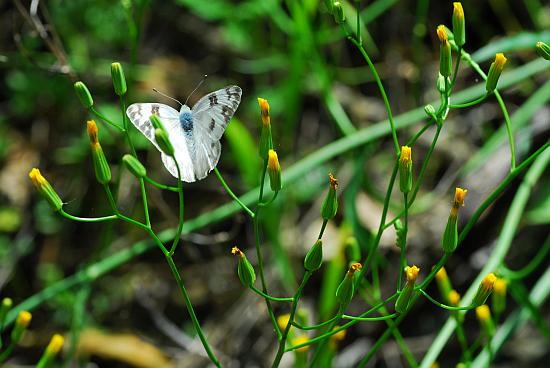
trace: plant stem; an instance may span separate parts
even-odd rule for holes
[[[397,291],[401,290],[402,282],[402,278],[405,266],[406,266],[406,248],[408,229],[408,207],[407,193],[404,193],[404,222],[403,235],[404,239],[402,241],[400,252],[399,269],[398,282],[397,287]]]
[[[181,170],[175,156],[171,156],[174,162],[177,169],[178,177],[178,188],[179,210],[179,220],[178,225],[173,241],[170,251],[170,255],[173,255],[175,251],[181,236],[183,228],[184,220],[184,197],[182,185],[181,174]]]
[[[203,332],[199,322],[193,308],[193,306],[184,285],[180,275],[174,262],[171,255],[166,255],[166,259],[169,265],[173,275],[177,283],[184,298],[185,303],[194,327],[208,355],[211,360],[217,367],[221,367],[221,365],[208,342],[206,337]]]
[[[306,271],[298,288],[293,298],[289,319],[285,328],[279,340],[279,347],[275,358],[272,364],[272,368],[278,367],[285,351],[286,340],[291,327],[294,320],[298,304],[301,297],[302,291],[312,274],[312,271]]]
[[[176,187],[166,185],[159,183],[156,181],[147,176],[143,178],[145,179],[143,180],[154,186],[160,189],[172,191],[174,192],[178,192],[178,188]]]
[[[480,97],[472,101],[463,103],[461,104],[451,104],[449,107],[452,109],[456,109],[465,108],[469,107],[474,106],[484,101],[488,96],[488,94],[485,95]]]
[[[250,286],[250,289],[263,297],[273,301],[280,302],[292,302],[294,299],[291,297],[274,297],[264,293],[253,286]]]
[[[219,180],[226,191],[233,200],[240,205],[243,210],[252,218],[254,218],[254,212],[245,205],[233,192],[227,184],[225,180],[223,178],[217,167],[216,168],[215,166],[214,171]]]
[[[452,311],[463,310],[471,310],[475,308],[475,306],[469,305],[471,306],[463,307],[455,307],[446,305],[437,301],[427,294],[424,290],[420,289],[417,290],[431,302],[436,305],[444,309]]]
[[[117,215],[112,215],[100,217],[92,218],[87,218],[74,216],[66,212],[62,209],[60,209],[59,212],[62,216],[66,218],[74,221],[91,223],[98,222],[104,222],[116,220],[118,219]]]
[[[400,314],[396,313],[394,313],[386,316],[376,317],[361,317],[346,315],[342,315],[342,319],[347,319],[359,321],[380,321],[392,319],[398,316]]]
[[[91,106],[89,109],[90,112],[103,121],[116,129],[120,132],[124,133],[125,131],[125,129],[116,124],[109,119],[98,111],[98,110],[95,109],[95,107]]]

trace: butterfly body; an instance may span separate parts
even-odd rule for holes
[[[126,113],[135,127],[160,151],[163,164],[174,177],[181,176],[181,180],[188,182],[193,182],[204,178],[217,165],[221,152],[221,145],[220,140],[230,120],[240,103],[242,91],[239,86],[229,86],[210,93],[200,99],[192,109],[183,104],[179,112],[168,105],[157,103],[137,103],[129,106]],[[157,115],[163,123],[175,152],[175,160],[161,151],[155,139],[154,129],[149,119],[152,114]]]

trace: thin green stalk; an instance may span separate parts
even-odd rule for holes
[[[260,277],[262,288],[262,292],[269,295],[265,279],[264,271],[263,258],[261,250],[259,219],[260,206],[257,206],[253,218],[253,224],[255,239],[255,245],[256,253],[258,260],[258,265]],[[281,333],[269,299],[265,298],[267,309],[273,326],[276,332],[278,339],[282,338],[281,337]],[[263,196],[263,190],[265,182],[265,178],[267,169],[267,162],[262,163],[264,166],[261,178],[260,183],[259,195],[257,203],[261,203]]]
[[[467,363],[468,365],[471,361],[471,355],[468,349],[468,345],[467,340],[464,329],[462,324],[457,321],[456,324],[456,331],[457,339],[459,342],[460,347],[461,345],[462,355]],[[459,317],[457,316],[457,318],[461,318]]]
[[[480,97],[472,101],[467,102],[460,104],[451,104],[450,107],[452,109],[456,109],[465,108],[469,107],[474,106],[484,101],[489,95],[487,94],[485,95]]]
[[[353,37],[349,37],[350,41],[356,46],[363,56],[369,67],[372,73],[375,78],[377,85],[383,99],[385,107],[387,111],[388,117],[389,122],[394,145],[394,148],[396,156],[399,156],[400,148],[392,112],[391,107],[381,80],[375,67],[363,46],[362,42],[361,42]]]
[[[252,218],[254,218],[254,212],[243,203],[233,192],[227,184],[225,180],[223,178],[217,167],[216,168],[215,166],[214,171],[219,180],[226,191],[233,200],[240,205],[242,209]]]
[[[538,267],[545,259],[550,250],[550,236],[548,236],[542,247],[541,247],[537,253],[526,266],[519,270],[515,271],[510,269],[503,265],[499,271],[506,278],[512,280],[520,280],[525,278],[535,271]]]
[[[147,231],[149,228],[148,226],[142,223],[124,215],[120,212],[118,208],[115,200],[108,184],[104,184],[106,185],[103,185],[105,191],[107,195],[108,200],[113,211],[118,218],[134,225],[143,229]]]
[[[291,297],[274,297],[264,293],[253,286],[251,284],[250,289],[253,291],[267,299],[278,302],[293,302],[294,299]]]
[[[117,215],[113,215],[105,216],[101,217],[91,218],[80,217],[74,216],[66,212],[62,209],[60,209],[59,212],[62,216],[66,218],[74,221],[91,223],[98,222],[104,222],[116,220],[118,219]]]
[[[454,86],[458,75],[459,66],[460,64],[462,47],[460,46],[459,45],[457,52],[457,56],[455,64],[455,68],[453,73],[453,77],[451,83],[451,91]]]
[[[510,170],[512,171],[516,168],[516,164],[515,145],[509,114],[506,107],[504,102],[499,92],[495,88],[494,94],[501,109],[503,113],[509,143],[509,147],[511,152],[511,165]],[[487,79],[487,75],[483,71],[479,65],[474,61],[468,53],[461,49],[461,54],[465,61],[469,63],[472,68],[485,80]],[[451,44],[454,45],[454,43]]]
[[[266,207],[272,203],[274,202],[278,195],[279,191],[275,191],[277,192],[274,192],[272,197],[269,201],[265,202],[258,203],[258,206],[261,207]]]
[[[392,319],[398,316],[400,314],[398,313],[394,313],[386,316],[376,317],[361,317],[346,315],[347,314],[342,315],[342,319],[347,319],[359,321],[380,321]]]
[[[171,156],[174,161],[177,170],[178,178],[178,187],[179,209],[179,220],[178,225],[173,241],[170,251],[170,255],[173,255],[175,251],[182,234],[184,221],[184,197],[181,176],[181,170],[175,156]]]
[[[298,323],[294,321],[293,321],[292,325],[302,330],[314,330],[327,325],[334,321],[336,319],[341,317],[339,316],[341,315],[337,314],[335,316],[326,321],[314,325],[306,326],[301,325]]]
[[[322,239],[322,237],[326,228],[327,224],[328,224],[328,220],[323,220],[323,222],[318,236],[318,240]]]
[[[400,251],[399,270],[398,280],[397,287],[397,291],[401,291],[403,273],[406,265],[406,248],[408,228],[408,207],[407,193],[404,193],[404,223],[403,234],[404,240],[403,238]]]
[[[173,275],[177,283],[184,298],[185,303],[189,314],[193,324],[194,328],[198,335],[210,359],[216,367],[221,367],[221,365],[208,342],[208,341],[202,330],[201,326],[194,311],[193,306],[184,285],[178,270],[173,260],[171,255],[167,255],[166,259],[169,265]]]
[[[306,271],[298,288],[293,298],[289,319],[285,328],[279,340],[279,347],[276,355],[274,360],[272,364],[272,368],[278,367],[282,358],[284,354],[287,337],[295,317],[296,310],[300,299],[302,294],[302,291],[312,274],[312,271]]]
[[[0,354],[0,363],[3,363],[6,359],[10,357],[14,350],[16,346],[16,343],[13,341],[11,341],[7,348]]]
[[[172,186],[166,185],[159,183],[151,178],[147,176],[143,178],[145,179],[144,180],[150,184],[160,189],[167,190],[174,192],[178,192],[178,188]]]
[[[431,302],[441,308],[452,311],[463,310],[471,310],[475,308],[475,306],[459,307],[457,307],[449,306],[439,302],[430,296],[424,290],[420,289],[418,289],[419,292]]]
[[[124,133],[126,130],[122,127],[121,127],[117,124],[113,122],[105,116],[95,109],[95,107],[91,106],[89,109],[89,111],[95,115],[100,119],[109,125],[116,129],[120,132]]]

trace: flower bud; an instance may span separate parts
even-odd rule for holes
[[[442,94],[446,93],[447,87],[448,86],[450,85],[450,78],[447,78],[440,74],[439,75],[437,81],[437,87],[438,91]],[[446,83],[447,80],[447,85]]]
[[[116,62],[111,64],[111,74],[115,93],[119,96],[124,95],[127,91],[127,86],[125,77],[123,69],[120,63]]]
[[[443,77],[448,78],[451,74],[452,65],[451,52],[451,48],[446,31],[444,25],[439,25],[437,28],[437,34],[440,41],[440,73]]]
[[[550,60],[550,46],[549,46],[545,43],[540,41],[536,43],[536,51],[539,56],[547,60]]]
[[[74,84],[74,88],[77,95],[82,105],[88,109],[93,106],[93,99],[90,92],[86,86],[82,81],[79,81]]]
[[[31,313],[27,311],[20,311],[15,322],[15,325],[11,333],[11,337],[12,343],[18,343],[31,321],[32,317]]]
[[[111,171],[108,162],[100,144],[98,138],[98,129],[96,124],[94,120],[89,120],[87,123],[87,131],[89,136],[92,155],[93,164],[97,181],[102,184],[108,184],[111,179]]]
[[[156,128],[155,131],[155,140],[159,147],[165,154],[169,156],[173,156],[174,154],[174,149],[168,137],[168,135],[166,131],[162,128]]]
[[[464,199],[467,193],[467,190],[457,187],[455,190],[455,195],[453,204],[450,213],[448,220],[442,239],[442,245],[443,249],[446,253],[450,253],[454,252],[458,244],[458,211],[460,206],[464,206]]]
[[[336,350],[338,343],[339,343],[345,339],[347,331],[348,330],[344,329],[337,332],[330,337],[330,346],[332,350]],[[342,326],[336,326],[332,329],[334,330],[339,328]]]
[[[448,294],[447,296],[447,300],[450,306],[457,307],[459,304],[461,297],[459,293],[455,290],[451,290]]]
[[[332,219],[336,215],[338,208],[338,200],[336,190],[338,187],[338,180],[331,174],[329,174],[329,190],[326,196],[322,205],[321,211],[321,215],[324,221]]]
[[[335,1],[332,8],[334,19],[336,23],[340,24],[344,23],[346,19],[345,16],[343,8],[340,2],[339,1]]]
[[[495,90],[499,79],[505,64],[506,64],[507,60],[503,53],[497,53],[495,57],[495,61],[491,65],[488,74],[486,82],[486,91],[489,93]]]
[[[308,252],[304,260],[304,268],[308,271],[312,272],[318,270],[321,266],[323,260],[322,239],[318,239]]]
[[[308,337],[305,335],[300,335],[293,339],[292,338],[291,344],[294,346],[299,345],[305,343],[309,341]],[[309,349],[309,345],[305,345],[305,346],[299,348],[294,351],[298,354],[303,354],[307,353]]]
[[[484,304],[476,308],[475,313],[476,311],[476,316],[484,334],[488,338],[492,337],[494,333],[495,328],[492,320],[490,310],[487,305]]]
[[[260,107],[262,120],[262,124],[260,137],[259,152],[260,156],[264,161],[268,159],[268,154],[269,150],[273,148],[272,135],[271,131],[270,118],[270,109],[269,104],[267,100],[262,98],[258,98],[258,103]]]
[[[506,306],[507,282],[501,278],[497,278],[494,283],[493,287],[494,291],[492,295],[492,308],[497,316],[501,314],[505,310]]]
[[[472,302],[472,305],[478,307],[485,303],[485,302],[488,297],[492,292],[494,287],[494,284],[497,278],[494,273],[489,273],[481,282],[475,295]]]
[[[58,354],[62,348],[64,343],[64,337],[58,334],[52,335],[52,337],[39,362],[36,368],[48,367]]]
[[[452,20],[454,39],[457,46],[462,47],[465,43],[465,20],[463,8],[461,2],[453,2],[453,13]]]
[[[232,247],[231,253],[239,257],[237,270],[238,276],[243,286],[248,287],[253,286],[256,278],[255,272],[253,267],[249,261],[244,253],[237,247]]]
[[[412,267],[406,267],[406,276],[407,280],[404,287],[401,291],[395,304],[395,310],[399,313],[403,313],[407,311],[408,305],[415,287],[415,282],[420,270],[417,266],[413,265]]]
[[[122,159],[123,162],[126,168],[137,178],[144,178],[147,174],[146,169],[137,158],[132,155],[128,154],[125,154]]]
[[[354,280],[354,275],[356,271],[361,270],[362,266],[360,263],[353,263],[350,267],[345,276],[343,280],[338,287],[336,291],[336,298],[342,308],[348,305],[353,297],[355,289]]]
[[[394,224],[394,226],[396,233],[396,245],[399,249],[403,248],[406,244],[406,238],[405,229],[401,221],[398,218]]]
[[[401,152],[399,164],[400,184],[400,188],[401,192],[405,193],[409,193],[412,188],[412,165],[411,148],[407,146],[401,146]]]
[[[281,168],[279,163],[277,154],[274,150],[270,149],[268,153],[267,171],[270,178],[270,184],[272,191],[277,192],[281,189],[282,185],[281,174]]]
[[[149,119],[151,123],[155,129],[159,129],[159,128],[164,130],[164,125],[158,115],[154,114],[152,114]]]
[[[39,194],[47,201],[51,208],[55,211],[59,211],[62,207],[63,203],[59,196],[50,184],[42,175],[38,168],[34,168],[29,172],[29,176]]]
[[[283,331],[285,330],[289,322],[290,318],[290,314],[288,313],[281,315],[278,317],[277,318],[277,324],[280,330]],[[292,330],[292,325],[291,328]]]
[[[436,111],[433,105],[429,104],[427,105],[425,105],[424,110],[425,112],[430,118],[434,116],[436,112]]]
[[[447,274],[447,273],[444,267],[443,267],[436,273],[435,277],[437,286],[442,297],[448,302],[449,300],[448,298],[449,294],[452,290],[452,286]]]
[[[0,305],[0,331],[2,331],[4,324],[6,316],[10,309],[12,308],[13,302],[11,298],[6,297],[2,299],[2,301]],[[0,349],[1,347],[1,338],[0,340]]]

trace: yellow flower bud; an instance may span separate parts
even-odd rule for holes
[[[400,179],[400,188],[401,192],[406,193],[410,192],[412,188],[412,165],[411,148],[407,146],[402,146],[401,151],[399,167]]]
[[[396,312],[401,313],[406,312],[415,286],[415,281],[421,269],[414,265],[406,268],[406,276],[407,280],[404,287],[401,291],[395,304],[395,308]]]
[[[463,8],[461,2],[453,2],[453,13],[452,20],[454,39],[457,46],[464,46],[466,37],[465,34],[465,20]]]
[[[464,206],[464,200],[467,193],[467,190],[457,187],[455,190],[455,194],[453,203],[448,220],[442,239],[442,244],[443,250],[447,253],[454,252],[458,244],[458,211],[460,206]]]
[[[39,193],[49,204],[51,208],[55,211],[59,211],[62,207],[63,203],[59,196],[55,191],[48,181],[44,178],[38,168],[33,168],[29,173],[29,177],[34,185],[36,189]]]
[[[488,74],[486,82],[486,90],[488,93],[495,90],[499,79],[507,60],[503,53],[497,53],[495,56],[495,61],[491,65]]]
[[[476,293],[473,300],[472,305],[477,306],[484,304],[489,295],[492,293],[495,281],[498,280],[494,273],[489,273],[481,282]]]
[[[268,158],[267,169],[270,179],[270,184],[271,188],[274,192],[278,192],[282,187],[281,172],[281,168],[279,163],[277,153],[273,150],[271,148],[268,152]]]
[[[437,34],[440,41],[440,73],[443,77],[448,78],[451,74],[452,65],[451,52],[451,48],[445,28],[442,24],[437,27]]]

